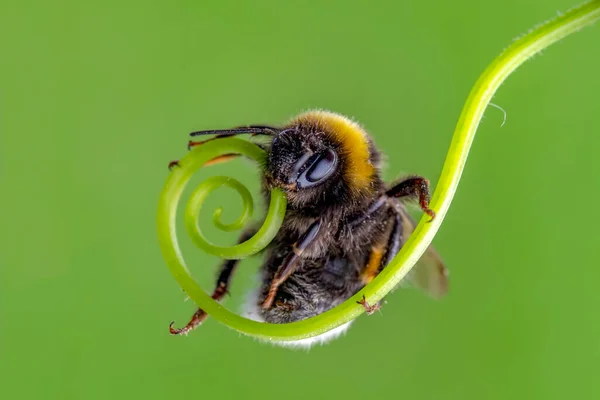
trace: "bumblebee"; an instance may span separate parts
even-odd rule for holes
[[[216,135],[209,140],[241,134],[268,136],[268,142],[260,145],[269,154],[261,172],[263,194],[267,199],[272,188],[280,188],[287,194],[288,204],[283,224],[276,237],[265,250],[265,260],[260,270],[260,287],[250,295],[243,314],[253,320],[272,323],[287,323],[305,319],[327,311],[351,297],[378,275],[399,251],[416,225],[405,208],[406,201],[417,201],[421,209],[433,219],[436,215],[429,207],[429,181],[421,176],[410,176],[390,185],[381,180],[382,155],[365,129],[356,122],[339,114],[321,110],[314,110],[299,115],[282,127],[250,126],[231,129],[193,132],[190,136]],[[438,254],[430,247],[406,279],[437,299],[448,291],[448,272]],[[212,298],[218,301],[225,296],[238,260],[227,260],[222,263]],[[308,347],[316,343],[324,343],[339,336],[350,326],[350,322],[317,337],[291,342],[278,342],[283,345]],[[207,314],[199,308],[186,326],[180,329],[170,328],[171,334],[187,334],[207,318]],[[371,305],[364,300],[360,302],[370,315],[379,308],[379,304]],[[241,242],[253,236],[255,229],[242,233]],[[225,155],[212,162],[224,161],[235,155]],[[202,145],[205,141],[191,141],[190,146]]]

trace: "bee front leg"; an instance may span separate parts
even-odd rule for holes
[[[413,176],[415,177],[410,177],[398,183],[386,191],[386,195],[389,197],[399,198],[406,197],[416,197],[418,200],[422,210],[431,217],[431,222],[435,217],[435,212],[429,208],[430,194],[429,180],[419,176]]]
[[[270,309],[272,305],[280,285],[288,279],[295,270],[300,259],[305,249],[317,239],[321,225],[321,221],[315,221],[292,247],[292,251],[288,254],[276,272],[271,282],[267,296],[262,305],[262,309]]]

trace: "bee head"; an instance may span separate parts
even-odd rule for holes
[[[313,110],[300,115],[290,121],[288,125],[279,130],[272,138],[264,179],[267,188],[278,187],[286,192],[290,206],[319,212],[328,206],[339,207],[343,204],[348,212],[351,207],[370,201],[376,194],[382,184],[379,174],[381,155],[377,150],[367,132],[355,122],[339,114],[320,110]]]
[[[265,177],[266,186],[280,188],[285,191],[291,204],[300,207],[311,204],[317,206],[324,201],[330,201],[333,194],[343,189],[343,183],[340,178],[343,161],[340,156],[339,148],[322,133],[311,132],[300,127],[293,127],[282,131],[274,137],[271,144]]]

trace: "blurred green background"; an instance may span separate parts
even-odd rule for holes
[[[493,100],[509,113],[504,127],[500,110],[489,108],[481,125],[457,195],[435,243],[451,270],[451,292],[443,301],[434,301],[413,289],[390,294],[381,314],[360,318],[344,338],[307,352],[276,348],[246,338],[211,319],[189,337],[169,337],[167,327],[172,318],[182,325],[194,310],[168,272],[157,245],[155,222],[157,198],[168,172],[166,163],[185,154],[188,131],[256,123],[279,124],[304,109],[322,107],[358,118],[388,155],[387,180],[411,171],[437,180],[462,104],[480,72],[514,37],[578,3],[571,0],[430,2],[404,1],[392,5],[360,1],[252,2],[164,1],[53,2],[2,0],[0,12],[0,397],[21,399],[222,398],[273,399],[277,398],[536,399],[592,398],[599,397],[600,327],[597,256],[600,192],[598,181],[600,138],[600,26],[589,27],[546,51],[512,75]],[[218,260],[195,251],[186,237],[183,246],[195,275],[209,291]],[[238,310],[260,260],[249,260],[235,277],[228,306]],[[223,173],[235,176],[257,188],[256,172],[249,162],[237,161],[202,172],[200,177]],[[237,197],[226,191],[211,198],[210,207],[223,204],[230,219],[240,210]],[[208,231],[224,243],[236,237]]]

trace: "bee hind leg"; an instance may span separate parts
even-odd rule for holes
[[[373,246],[369,255],[368,261],[361,274],[361,278],[364,284],[370,283],[393,258],[399,251],[403,239],[402,222],[399,214],[396,214],[387,234],[385,243],[380,243]],[[369,316],[380,309],[380,304],[370,305],[366,300],[364,294],[362,300],[356,302],[362,305]]]
[[[366,300],[364,294],[362,300],[356,302],[359,304],[363,306],[368,316],[380,310],[381,307],[380,307],[379,303],[378,303],[374,305],[370,305]]]

